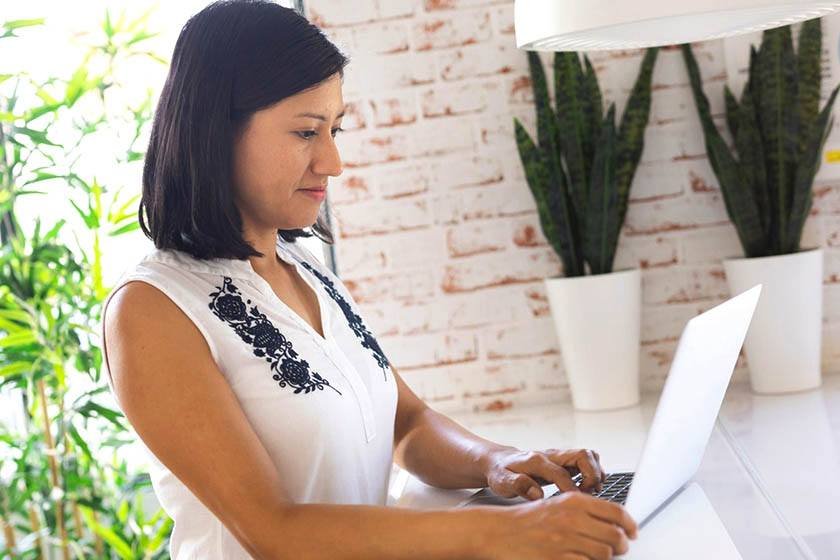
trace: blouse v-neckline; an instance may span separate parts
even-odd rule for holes
[[[321,295],[317,284],[310,274],[290,252],[289,250],[282,246],[282,240],[278,237],[275,253],[282,261],[293,265],[298,274],[312,291],[315,295],[320,316],[321,328],[324,334],[323,336],[304,318],[281,299],[276,293],[270,283],[255,271],[249,260],[245,260],[243,264],[248,268],[250,277],[255,286],[265,297],[270,298],[288,314],[309,334],[321,343],[326,344],[332,338],[329,329],[329,321],[326,306]]]

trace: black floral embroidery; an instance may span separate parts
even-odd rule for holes
[[[382,369],[387,381],[387,370],[390,364],[383,351],[374,337],[364,324],[361,317],[353,311],[350,305],[337,290],[333,282],[327,277],[315,269],[305,261],[299,260],[298,262],[319,279],[324,286],[326,291],[342,310],[352,330],[362,341],[362,346],[371,350],[378,364]]]
[[[308,362],[299,358],[291,343],[267,318],[255,305],[248,309],[243,301],[238,289],[230,277],[223,276],[223,286],[210,294],[212,298],[209,307],[215,315],[234,329],[237,334],[243,341],[252,345],[254,355],[266,360],[274,373],[272,377],[284,388],[288,385],[294,388],[294,393],[308,393],[317,389],[323,390],[326,386],[342,394],[316,372],[310,371]],[[246,300],[249,305],[252,300]]]

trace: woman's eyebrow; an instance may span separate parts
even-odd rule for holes
[[[304,112],[306,113],[301,113],[297,114],[294,118],[303,117],[314,118],[319,120],[326,121],[326,117],[322,115],[308,112]],[[345,114],[346,109],[340,112],[336,117],[336,119],[343,117]]]

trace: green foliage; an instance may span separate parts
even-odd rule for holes
[[[121,413],[103,399],[108,389],[101,375],[102,363],[98,328],[103,300],[109,291],[103,280],[102,238],[124,235],[137,229],[136,196],[124,196],[124,186],[108,184],[81,171],[85,141],[117,123],[114,113],[129,118],[122,126],[133,132],[112,163],[96,155],[105,167],[131,164],[144,156],[134,148],[150,119],[151,93],[136,107],[119,106],[109,113],[111,92],[119,89],[115,70],[134,57],[161,58],[143,49],[145,41],[155,35],[144,28],[149,12],[129,21],[123,12],[115,22],[107,10],[97,44],[90,45],[87,54],[67,76],[56,76],[37,83],[25,72],[0,74],[0,385],[20,389],[24,403],[23,430],[0,424],[0,530],[0,558],[38,558],[45,552],[52,558],[60,549],[62,557],[154,559],[166,557],[172,522],[160,508],[148,513],[142,500],[151,493],[148,474],[131,472],[119,450],[135,440]],[[41,197],[44,204],[62,204],[63,217],[47,225],[38,217],[32,232],[25,232],[15,213],[20,197]],[[0,39],[13,40],[26,28],[45,25],[44,18],[0,22]],[[14,537],[14,550],[2,535]],[[55,130],[73,137],[57,139]]]
[[[755,257],[798,253],[804,225],[812,205],[812,183],[820,165],[823,146],[832,126],[831,110],[840,85],[835,87],[821,112],[818,108],[821,87],[820,60],[822,34],[821,20],[817,18],[801,23],[798,42],[798,53],[794,54],[791,25],[763,31],[760,49],[751,48],[748,78],[739,103],[729,89],[725,88],[726,122],[734,142],[734,154],[713,122],[697,64],[689,44],[681,46],[704,135],[709,161],[718,179],[728,214],[736,229],[746,257]]]
[[[646,50],[636,82],[630,95],[619,128],[615,123],[615,103],[611,104],[604,118],[602,98],[596,74],[588,58],[584,56],[585,70],[576,52],[554,52],[555,108],[551,107],[544,69],[538,54],[532,51],[527,52],[537,115],[537,144],[531,138],[520,121],[514,117],[515,136],[526,179],[535,200],[543,233],[562,260],[566,277],[587,274],[611,273],[621,228],[626,216],[630,188],[643,148],[651,101],[651,80],[658,48]]]

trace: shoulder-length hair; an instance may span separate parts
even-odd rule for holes
[[[343,68],[350,61],[318,28],[294,10],[266,0],[221,0],[207,6],[187,21],[176,42],[169,71],[156,108],[142,175],[142,193],[138,214],[141,229],[159,249],[178,249],[198,258],[244,258],[263,255],[242,238],[242,217],[234,203],[232,180],[234,139],[255,112],[297,93],[316,87],[337,73],[343,78]],[[315,235],[325,242],[333,243],[333,237],[322,215],[310,229],[277,230],[285,241]]]

